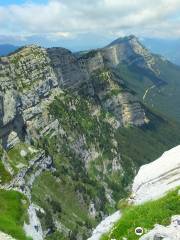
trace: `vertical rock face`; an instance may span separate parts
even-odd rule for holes
[[[141,67],[151,69],[143,61],[148,60],[147,53],[142,53],[143,49],[137,47],[136,41],[132,39],[125,43],[119,43],[96,51],[92,51],[77,58],[68,50],[61,48],[46,49],[35,46],[28,46],[9,56],[0,58],[0,133],[1,143],[6,151],[3,151],[3,162],[12,178],[4,187],[15,188],[26,194],[31,202],[29,213],[31,220],[29,225],[25,225],[25,229],[33,236],[52,234],[52,238],[78,239],[86,239],[96,222],[115,207],[115,203],[120,193],[124,193],[137,166],[131,161],[132,157],[121,155],[121,140],[124,136],[120,131],[123,127],[136,126],[140,127],[148,123],[145,109],[137,99],[134,92],[127,88],[123,80],[117,72],[116,67],[119,63],[124,61],[130,64],[141,64],[140,58],[143,62]],[[34,201],[43,208],[45,212],[40,214],[40,222],[36,217],[37,208],[31,208]],[[132,59],[136,47],[136,61]],[[127,179],[125,175],[126,171],[132,175]]]
[[[29,217],[29,224],[24,223],[24,228],[26,232],[27,236],[32,237],[33,240],[43,240],[43,233],[40,221],[37,216],[36,213],[36,211],[41,211],[40,209],[33,204],[32,203],[29,207],[28,211]]]
[[[110,70],[102,69],[104,70],[99,70],[95,72],[92,76],[92,81],[93,97],[97,99],[106,111],[110,112],[116,119],[119,123],[119,126],[124,126],[131,125],[140,126],[146,123],[146,118],[145,113],[139,102],[137,100],[135,96],[127,89],[125,87],[122,80],[114,73],[109,71]],[[121,83],[121,85],[118,84]]]
[[[85,56],[81,57],[80,59],[76,59],[71,52],[65,49],[61,48],[44,49],[32,45],[24,48],[18,52],[7,57],[1,58],[0,67],[0,82],[1,86],[0,93],[0,111],[1,135],[3,139],[3,145],[11,146],[11,142],[7,143],[8,139],[16,140],[10,136],[12,131],[17,133],[17,138],[21,139],[25,136],[22,136],[24,130],[31,132],[34,128],[39,129],[43,129],[47,124],[44,119],[46,110],[45,109],[49,102],[53,101],[54,96],[58,94],[60,88],[65,89],[72,89],[77,91],[81,88],[82,84],[87,84],[91,85],[91,89],[95,92],[105,109],[113,113],[120,122],[122,126],[130,124],[141,125],[145,123],[145,117],[144,112],[140,105],[130,92],[123,91],[116,95],[116,93],[111,93],[121,88],[122,80],[118,79],[114,74],[105,70],[106,62],[102,52],[91,52]],[[101,71],[105,78],[109,78],[111,82],[103,86],[104,83],[99,80],[100,82],[93,83],[91,76],[96,75],[96,71]],[[101,83],[103,89],[98,89]],[[113,95],[108,97],[108,94]],[[112,87],[113,83],[115,87]]]
[[[135,36],[131,35],[129,36],[124,38],[120,38],[114,41],[102,50],[102,53],[104,57],[111,66],[116,66],[121,63],[124,63],[130,66],[135,67],[144,72],[145,71],[147,75],[152,76],[153,80],[156,85],[164,84],[166,82],[159,77],[160,73],[156,65],[156,61],[154,57],[139,41]]]
[[[49,48],[51,49],[47,49],[47,51],[48,55],[51,60],[51,63],[54,70],[56,74],[59,84],[62,88],[66,88],[77,89],[81,83],[87,80],[87,76],[86,76],[85,72],[83,72],[78,61],[69,50],[62,48]]]
[[[81,67],[84,72],[90,74],[94,71],[99,70],[97,69],[102,69],[104,68],[106,64],[105,62],[102,54],[101,51],[97,51],[93,50],[79,58],[78,61],[79,62]]]
[[[126,62],[131,65],[132,64],[142,64],[142,67],[148,67],[152,69],[154,72],[155,62],[155,61],[152,55],[139,41],[135,36],[131,35],[129,36],[124,38],[120,38],[116,40],[111,43],[105,48],[104,49],[104,53],[106,54],[107,58],[113,58],[112,62],[117,65],[118,63],[122,62]]]
[[[7,143],[8,137],[12,131],[16,132],[21,139],[26,127],[30,129],[32,125],[32,120],[34,127],[36,126],[38,128],[42,127],[45,123],[40,120],[39,116],[41,116],[43,112],[44,107],[42,103],[46,99],[48,100],[54,89],[58,87],[58,83],[54,72],[50,65],[50,60],[47,55],[45,50],[41,48],[34,46],[29,46],[31,47],[24,48],[18,52],[12,55],[7,58],[1,58],[0,66],[1,104],[1,136],[4,140],[4,146],[11,143]]]
[[[24,229],[34,240],[43,238],[42,236],[55,231],[60,232],[68,239],[69,235],[73,238],[76,226],[78,226],[78,232],[74,238],[81,239],[83,235],[87,236],[89,232],[88,226],[92,228],[93,223],[103,216],[107,211],[104,206],[105,201],[112,209],[116,203],[109,182],[115,182],[118,174],[122,174],[124,170],[121,164],[121,156],[117,149],[117,143],[114,136],[114,129],[129,125],[140,126],[146,123],[145,111],[130,90],[126,89],[123,81],[109,66],[101,51],[93,51],[77,59],[69,50],[61,48],[44,49],[33,45],[21,49],[12,55],[0,58],[0,131],[1,143],[4,148],[3,163],[12,178],[10,182],[6,183],[3,187],[9,189],[15,189],[21,191],[27,196],[31,204],[29,210],[30,223],[24,225]],[[71,217],[64,207],[61,211],[61,196],[57,190],[64,188],[63,180],[72,187],[63,191],[70,191],[77,207],[83,205],[83,215],[80,217],[76,209]],[[52,189],[53,193],[50,193],[51,187],[46,188],[39,199],[39,184],[48,185],[43,183],[44,172],[49,172],[49,178],[57,185],[57,189]],[[38,209],[33,207],[34,198],[45,211],[41,215],[41,222],[37,216]],[[105,136],[109,132],[113,140],[109,139],[108,149],[104,149]],[[60,218],[57,212],[63,211],[66,221]],[[68,218],[72,218],[73,226],[69,230]],[[99,182],[100,177],[105,176],[103,181]],[[64,201],[69,201],[67,197],[63,196]],[[98,173],[94,176],[94,171]]]

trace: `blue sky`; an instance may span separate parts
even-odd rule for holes
[[[31,0],[28,1],[24,0],[0,0],[0,5],[5,6],[5,5],[8,6],[6,5],[17,4],[17,5],[22,4],[27,2],[42,3],[46,3],[49,1],[47,0],[33,0],[35,1]]]
[[[44,46],[61,46],[69,48],[72,50],[80,50],[99,47],[107,44],[116,38],[127,35],[133,34],[141,38],[155,38],[172,39],[180,38],[180,0],[125,0],[39,0],[0,0],[0,43],[9,43],[19,45],[29,44],[33,43]]]

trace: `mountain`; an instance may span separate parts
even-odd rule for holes
[[[148,38],[144,38],[143,40],[142,38],[142,43],[149,49],[153,52],[161,55],[167,58],[167,59],[175,64],[180,65],[180,50],[179,52],[180,46],[180,39],[158,39]]]
[[[177,121],[180,121],[180,113],[177,109],[180,103],[179,95],[180,93],[180,83],[179,79],[180,71],[180,67],[173,64],[161,56],[150,53],[134,36],[130,36],[125,38],[125,40],[121,39],[121,38],[110,44],[112,52],[118,47],[125,50],[125,56],[128,56],[128,58],[124,60],[121,56],[121,61],[118,63],[117,68],[121,77],[129,88],[135,91],[142,102],[151,109],[161,113],[161,114]],[[149,67],[141,68],[144,61]]]
[[[99,230],[99,236],[96,235],[92,236],[92,240],[105,239],[121,239],[125,238],[131,240],[146,240],[167,239],[178,240],[180,236],[180,226],[179,222],[180,216],[180,204],[179,206],[180,198],[180,146],[176,146],[163,154],[161,157],[154,161],[141,167],[133,182],[131,196],[126,201],[125,199],[119,203],[120,210],[109,217],[114,219],[117,221],[116,225],[112,224],[107,225],[108,232],[106,236],[102,237],[103,230],[102,226]],[[138,235],[135,234],[136,227],[141,227],[142,233]],[[116,220],[114,216],[117,216]]]
[[[33,238],[33,240],[52,239],[86,239],[90,236],[93,229],[104,217],[115,211],[118,200],[127,197],[130,190],[132,181],[138,170],[142,165],[150,162],[157,158],[165,151],[179,144],[180,138],[179,124],[167,117],[163,108],[160,109],[164,116],[156,112],[157,107],[151,108],[151,104],[144,102],[140,94],[144,94],[147,86],[141,82],[140,76],[146,76],[148,84],[153,84],[159,89],[169,86],[168,81],[160,71],[161,58],[150,53],[139,41],[134,35],[119,40],[101,49],[93,50],[78,57],[68,50],[63,48],[51,48],[47,49],[32,45],[21,48],[7,57],[0,57],[0,135],[1,141],[0,154],[1,158],[0,167],[1,183],[0,198],[5,210],[0,209],[0,230],[19,240],[28,240],[27,235]],[[174,73],[175,65],[168,63],[168,71]],[[138,77],[133,79],[129,76],[136,73]],[[175,105],[177,113],[179,108]],[[159,64],[155,64],[158,58]],[[127,68],[125,73],[123,67]]]
[[[115,68],[119,75],[121,79],[123,79],[127,87],[136,92],[140,100],[144,104],[149,108],[166,116],[177,121],[180,121],[180,112],[178,109],[180,102],[179,96],[180,92],[180,83],[179,79],[180,71],[180,66],[175,65],[170,62],[163,57],[152,53],[140,43],[140,42],[135,36],[131,35],[124,38],[119,38],[111,43],[106,47],[102,49],[95,50],[91,52],[98,53],[102,55],[108,66]]]
[[[0,56],[5,56],[17,50],[19,47],[9,44],[0,44]]]

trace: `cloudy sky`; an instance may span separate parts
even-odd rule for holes
[[[167,39],[176,38],[180,38],[180,0],[94,0],[0,0],[0,43],[12,43],[18,45],[36,43],[45,46],[62,46],[67,47],[73,50],[77,50],[95,47],[99,47],[104,45],[116,38],[125,35],[134,34],[141,38],[163,38]]]

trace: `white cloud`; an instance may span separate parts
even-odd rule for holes
[[[89,34],[93,33],[110,34],[116,36],[120,33],[128,34],[133,33],[139,36],[180,37],[180,18],[176,16],[180,13],[180,0],[125,0],[73,0],[49,0],[49,2],[45,4],[28,3],[17,5],[0,6],[0,29],[1,35],[17,35],[22,36],[37,35],[45,35],[52,39],[65,38],[71,38],[80,34]]]

